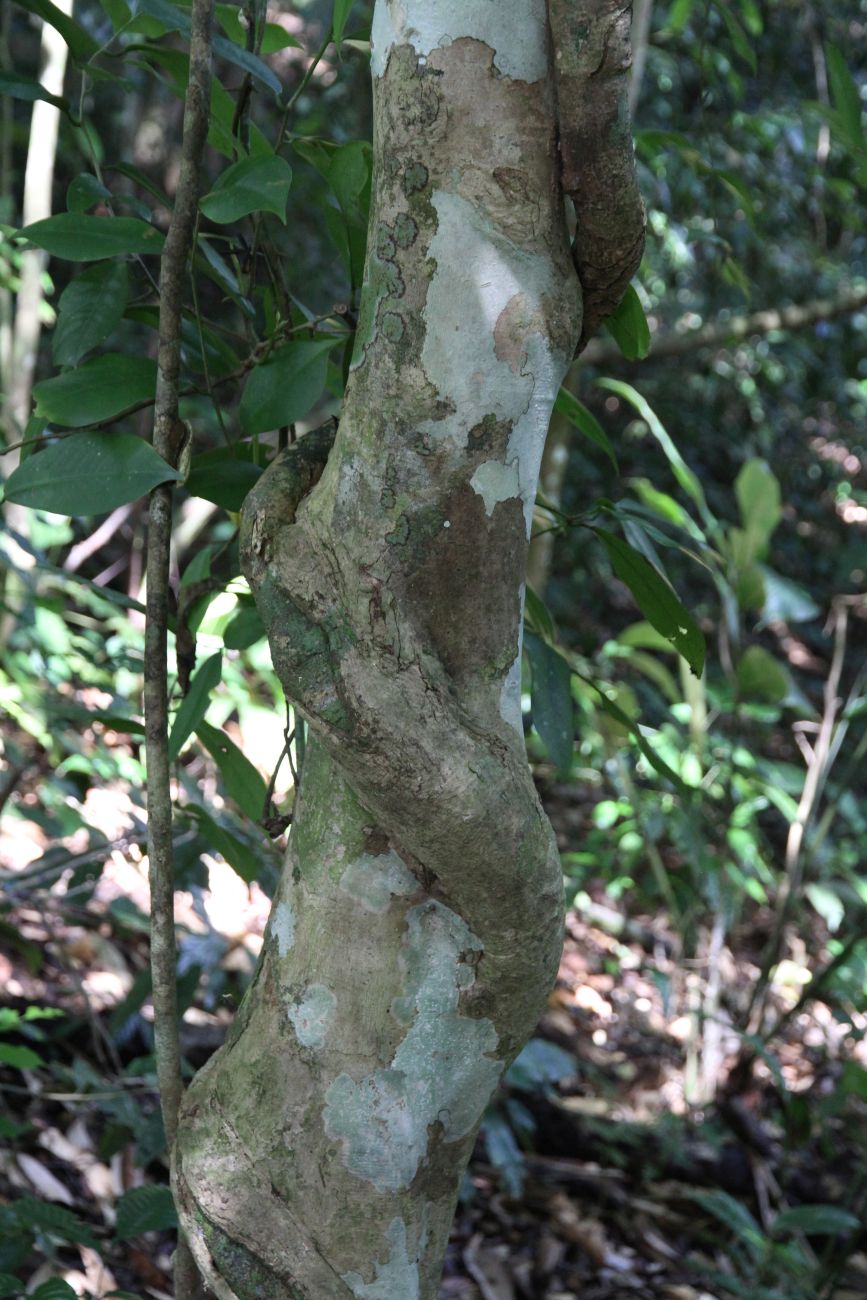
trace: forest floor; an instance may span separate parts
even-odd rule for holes
[[[560,975],[539,1029],[539,1039],[562,1050],[545,1066],[513,1075],[479,1141],[465,1184],[447,1257],[440,1300],[721,1300],[728,1296],[853,1300],[867,1296],[867,1241],[815,1220],[816,1208],[844,1206],[863,1177],[865,1047],[848,1039],[829,1006],[802,998],[796,978],[771,989],[781,1026],[772,1051],[748,1051],[733,1026],[755,980],[760,913],[709,963],[678,961],[677,941],[664,916],[632,915],[591,885],[569,917]],[[22,844],[8,828],[0,849],[18,869],[4,876],[12,897],[0,924],[0,1005],[22,1012],[31,1003],[64,1013],[2,1041],[37,1048],[46,1068],[0,1067],[0,1212],[26,1197],[65,1208],[89,1226],[100,1248],[45,1231],[16,1270],[31,1290],[47,1278],[63,1276],[79,1294],[102,1297],[114,1290],[157,1300],[169,1295],[170,1232],[117,1238],[114,1207],[123,1191],[166,1180],[156,1096],[141,1062],[148,1050],[146,886],[141,849],[124,806],[116,800],[103,809],[105,835],[116,845],[81,901],[37,873],[40,844]],[[184,1051],[198,1067],[223,1038],[238,977],[252,970],[267,915],[266,897],[215,862],[208,892],[179,895],[179,916],[189,935],[182,947],[182,969],[215,962],[222,974],[209,1005],[193,1004],[184,1017]],[[580,788],[553,786],[546,794],[562,846],[579,841],[585,811]],[[774,1215],[808,1204],[814,1214],[786,1235],[774,1234]],[[821,1291],[804,1290],[804,1260],[824,1278]],[[701,1021],[711,985],[717,1012]]]

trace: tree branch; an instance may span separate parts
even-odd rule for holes
[[[162,484],[151,493],[147,553],[147,598],[144,687],[146,737],[149,870],[152,902],[151,947],[156,1060],[166,1138],[170,1154],[174,1148],[182,1086],[176,986],[176,956],[170,772],[167,743],[168,707],[166,663],[170,543],[172,523],[172,488]],[[161,261],[158,365],[153,446],[172,466],[177,466],[186,434],[178,415],[180,360],[180,338],[184,290],[197,213],[202,155],[207,137],[210,105],[212,0],[193,0],[191,17],[190,72],[185,104],[181,164],[176,200]],[[197,1271],[185,1242],[180,1236],[175,1264],[175,1294],[178,1300],[190,1300],[201,1292]]]
[[[714,321],[696,329],[686,327],[687,317],[682,318],[672,329],[652,339],[649,360],[676,356],[732,342],[758,334],[766,334],[779,330],[795,330],[859,310],[867,305],[867,285],[849,286],[836,297],[816,299],[803,304],[796,304],[739,315],[726,321]],[[619,349],[611,340],[597,339],[589,344],[582,357],[583,365],[606,366],[624,360]]]

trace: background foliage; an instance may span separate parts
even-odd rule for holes
[[[492,1259],[532,1258],[497,1294],[536,1295],[624,1279],[623,1258],[648,1294],[806,1297],[857,1294],[864,1278],[863,1112],[867,1100],[865,878],[867,416],[864,97],[867,6],[855,0],[824,9],[787,0],[656,3],[634,122],[650,234],[642,271],[605,337],[593,343],[558,400],[540,494],[526,613],[525,718],[529,753],[560,840],[571,905],[570,940],[550,1014],[490,1112],[457,1227],[450,1294],[470,1294]],[[72,19],[46,0],[17,0],[3,9],[0,289],[6,488],[0,691],[4,712],[2,951],[7,992],[0,1012],[1,1132],[9,1150],[0,1174],[0,1295],[32,1288],[40,1298],[153,1287],[173,1221],[154,1086],[146,948],[141,688],[145,493],[158,482],[177,479],[172,752],[175,776],[184,1050],[192,1067],[213,1049],[250,975],[303,753],[303,728],[287,713],[237,557],[237,510],[276,448],[338,413],[357,323],[370,189],[367,4],[221,5],[207,170],[183,329],[182,413],[191,431],[190,457],[177,476],[148,445],[155,375],[156,273],[177,174],[188,12],[167,0],[81,0]],[[587,1162],[629,1171],[628,1196],[639,1198],[663,1177],[681,1180],[653,1222],[657,1253],[586,1192]],[[21,229],[38,103],[61,110],[50,214]],[[62,95],[43,88],[41,19],[69,48]],[[571,1221],[540,1172],[547,1157],[572,1158]],[[497,1188],[515,1206],[508,1252],[484,1217]],[[16,349],[26,311],[42,325],[32,377]],[[548,1196],[530,1234],[522,1225],[541,1179]],[[545,1273],[539,1233],[567,1243]],[[654,1085],[641,1086],[645,1056],[658,1059]],[[28,266],[40,291],[26,307]]]

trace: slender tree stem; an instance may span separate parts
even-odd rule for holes
[[[172,489],[164,484],[151,493],[148,531],[144,698],[146,733],[149,865],[152,901],[151,956],[157,1069],[168,1150],[173,1150],[183,1085],[178,1027],[170,775],[167,741],[168,703],[166,662],[170,549],[172,522]],[[153,442],[155,448],[173,467],[178,464],[187,434],[179,416],[180,335],[187,269],[194,238],[202,156],[207,137],[210,99],[212,0],[193,0],[191,19],[190,72],[185,104],[181,166],[176,199],[160,269],[159,347]],[[178,1300],[191,1300],[201,1292],[197,1271],[185,1242],[180,1238],[175,1267],[175,1294]]]

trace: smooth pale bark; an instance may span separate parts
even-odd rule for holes
[[[556,974],[562,934],[562,876],[556,846],[527,769],[520,715],[520,647],[524,568],[539,462],[554,398],[581,335],[581,295],[566,230],[551,38],[544,0],[378,0],[373,27],[375,177],[367,265],[356,352],[337,437],[321,430],[280,455],[247,501],[241,550],[285,691],[310,722],[311,738],[287,858],[255,979],[225,1045],[193,1082],[184,1103],[175,1154],[175,1189],[191,1245],[218,1298],[431,1300],[436,1291],[459,1184],[485,1106],[505,1070],[531,1032]]]

